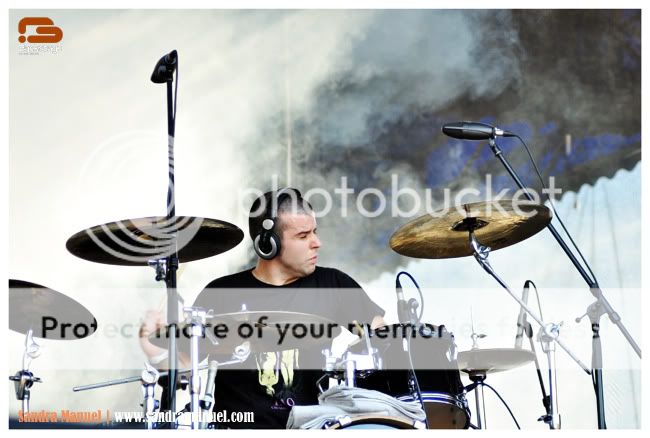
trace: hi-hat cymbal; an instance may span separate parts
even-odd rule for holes
[[[509,370],[523,365],[534,360],[534,355],[532,351],[513,348],[498,348],[496,349],[477,349],[460,352],[458,354],[458,361],[459,369],[468,373],[477,372],[492,373]]]
[[[218,343],[214,344],[205,336],[201,338],[199,347],[202,357],[208,354],[232,355],[237,346],[247,342],[251,352],[264,352],[329,346],[333,338],[328,336],[328,326],[339,327],[332,320],[316,315],[297,312],[275,311],[242,311],[215,315],[208,320],[205,329],[214,335]],[[183,323],[178,326],[179,332],[177,346],[179,351],[190,355],[190,325]],[[148,337],[151,343],[161,348],[167,349],[169,341],[169,327],[165,326]],[[250,333],[248,327],[252,329]]]
[[[422,216],[400,227],[390,238],[390,247],[398,253],[409,257],[434,259],[460,257],[472,255],[473,251],[469,243],[469,228],[473,229],[475,236],[480,243],[495,250],[512,245],[532,236],[543,229],[551,220],[551,212],[547,207],[528,201],[501,200],[465,204],[443,212],[443,210]]]
[[[68,239],[66,247],[73,255],[89,261],[114,265],[133,266],[147,265],[149,260],[165,258],[177,251],[180,263],[188,262],[213,256],[234,248],[243,238],[243,232],[236,226],[227,222],[206,218],[182,216],[176,216],[170,220],[165,217],[148,217],[118,221],[96,226],[80,231]]]
[[[34,337],[59,340],[75,340],[84,338],[94,333],[97,328],[97,321],[85,307],[73,299],[63,294],[39,285],[19,280],[9,279],[9,329],[25,335],[31,327]]]

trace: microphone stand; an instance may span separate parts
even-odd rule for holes
[[[169,326],[169,333],[168,380],[166,390],[166,396],[163,401],[161,409],[176,413],[176,392],[178,376],[177,340],[178,322],[178,301],[177,284],[178,254],[177,249],[165,259],[152,260],[149,264],[156,269],[156,281],[165,280],[167,291],[167,319]],[[173,93],[173,75],[174,69],[169,68],[159,73],[159,80],[163,80],[166,84],[168,132],[168,172],[169,176],[167,198],[167,222],[173,222],[175,214],[174,148],[175,116]],[[175,428],[175,423],[170,423],[169,428]],[[152,76],[152,81],[158,83]]]
[[[547,227],[555,239],[588,285],[592,294],[597,299],[591,306],[601,308],[592,322],[593,337],[599,342],[592,342],[592,358],[602,359],[602,348],[599,333],[599,318],[606,312],[610,319],[618,328],[639,357],[643,356],[640,348],[627,330],[618,314],[606,299],[597,282],[592,280],[554,227],[550,222]],[[592,366],[598,366],[592,372],[596,396],[599,429],[606,429],[604,413],[605,412],[603,390],[604,386],[602,376],[602,360],[593,361]],[[497,144],[494,135],[489,140],[489,145],[495,156],[499,159],[513,179],[529,200],[535,200],[525,187]]]
[[[15,375],[9,377],[9,380],[13,381],[17,400],[21,400],[21,406],[23,414],[30,412],[31,389],[34,383],[40,383],[41,379],[37,377],[29,370],[32,360],[36,358],[40,355],[40,347],[33,339],[33,331],[30,327],[26,335],[25,342],[25,349],[22,362],[22,369],[17,371]]]

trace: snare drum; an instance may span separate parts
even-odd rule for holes
[[[425,324],[415,327],[403,324],[388,326],[372,331],[371,342],[373,347],[378,349],[383,361],[383,369],[357,381],[357,387],[376,390],[405,401],[417,400],[410,381],[410,363],[407,351],[407,339],[411,336],[411,354],[415,371],[421,392],[428,423],[430,429],[460,429],[469,427],[470,414],[464,393],[456,358],[456,346],[452,335],[444,327]]]

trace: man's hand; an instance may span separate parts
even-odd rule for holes
[[[166,320],[162,311],[158,310],[148,310],[145,315],[142,323],[140,327],[139,334],[140,338],[147,338],[161,328],[165,326]]]
[[[141,348],[149,360],[161,358],[152,362],[153,365],[159,365],[155,362],[162,362],[166,359],[165,350],[153,345],[148,338],[158,330],[164,327],[166,322],[163,312],[159,310],[150,310],[145,313],[144,318],[139,330],[139,340]]]
[[[167,369],[167,350],[156,346],[150,342],[148,338],[159,330],[163,329],[166,325],[166,318],[163,312],[159,310],[148,310],[145,315],[139,331],[139,340],[141,348],[146,355],[151,364],[158,369]],[[191,363],[190,359],[184,353],[180,352],[178,356],[179,368],[188,368]],[[165,332],[161,336],[165,339]]]

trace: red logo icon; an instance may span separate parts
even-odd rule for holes
[[[18,41],[21,43],[57,43],[61,41],[63,36],[63,32],[59,27],[55,26],[53,21],[47,17],[26,17],[21,19],[18,25],[18,30],[21,35],[19,36]],[[25,36],[25,34],[29,26],[36,26],[34,30],[36,34],[32,34]]]

